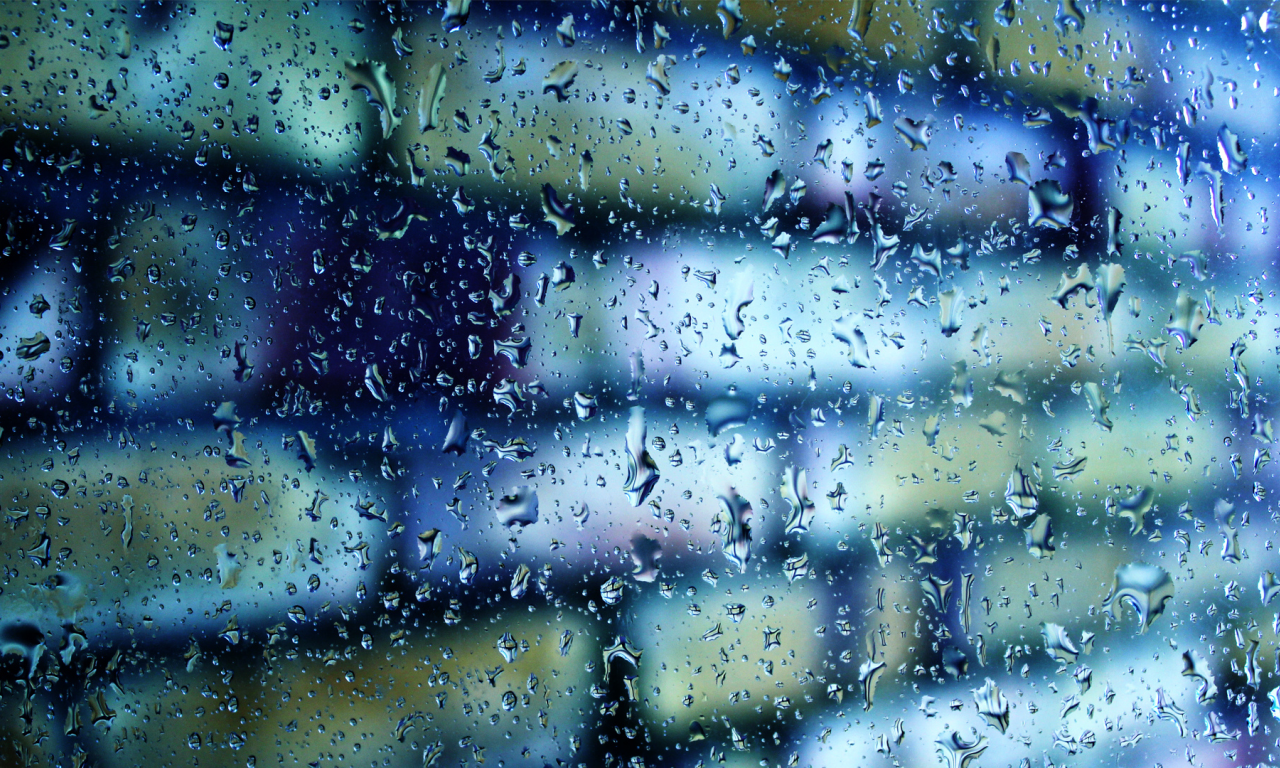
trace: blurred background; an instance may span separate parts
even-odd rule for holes
[[[1268,3],[963,2],[697,2],[447,3],[11,3],[0,6],[0,314],[0,531],[0,751],[5,765],[858,765],[1273,764],[1280,657],[1271,450],[1280,326],[1270,311],[1280,66]]]

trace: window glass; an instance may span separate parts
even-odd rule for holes
[[[36,2],[0,4],[0,764],[20,766],[943,766],[947,767],[1276,764],[1280,612],[1273,457],[1277,370],[1273,155],[1280,132],[1280,66],[1268,3],[597,0],[593,2]]]

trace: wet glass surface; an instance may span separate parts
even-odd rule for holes
[[[0,566],[0,764],[66,766],[905,766],[1261,765],[1278,762],[1280,587],[1272,455],[1280,324],[1273,315],[1280,69],[1270,5],[1006,0],[966,3],[872,1],[447,3],[11,3],[0,5]]]

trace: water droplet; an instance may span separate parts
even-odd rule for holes
[[[358,62],[351,59],[346,61],[345,74],[353,89],[363,93],[368,103],[378,111],[384,139],[388,138],[401,121],[396,109],[396,88],[388,73],[385,63],[366,60]]]
[[[991,679],[987,678],[983,686],[972,691],[973,696],[979,715],[983,717],[990,726],[997,728],[1003,735],[1007,732],[1010,721],[1010,702]]]
[[[788,535],[808,532],[816,511],[815,505],[808,499],[808,485],[806,475],[806,470],[795,467],[789,467],[784,474],[781,491],[783,499],[787,501],[791,508],[786,523],[784,533]]]
[[[1033,226],[1054,229],[1061,229],[1070,226],[1074,208],[1074,201],[1070,194],[1063,191],[1058,181],[1049,179],[1043,179],[1030,186],[1028,195],[1029,205],[1029,223]]]
[[[445,32],[453,32],[459,30],[467,23],[471,4],[471,0],[447,0],[445,9],[442,18],[442,26]]]
[[[931,137],[933,122],[929,119],[917,120],[904,116],[895,119],[894,126],[897,133],[912,151],[919,150],[927,150]]]
[[[522,527],[538,522],[538,497],[535,489],[528,486],[523,486],[518,488],[511,494],[502,497],[497,501],[496,512],[499,522],[509,528],[514,527]]]
[[[1164,612],[1166,603],[1174,597],[1174,584],[1168,573],[1161,567],[1144,563],[1131,563],[1117,567],[1111,589],[1104,601],[1103,610],[1111,620],[1115,619],[1115,609],[1117,605],[1127,605],[1135,613],[1139,626],[1139,634],[1145,633],[1155,619]]]
[[[230,49],[234,34],[235,29],[233,25],[227,22],[217,21],[214,29],[213,41],[220,50],[227,51]]]
[[[217,559],[217,568],[219,584],[222,589],[232,589],[236,586],[244,566],[236,555],[230,552],[227,543],[220,543],[215,548]]]
[[[713,518],[712,531],[721,537],[722,549],[726,557],[744,573],[751,555],[752,536],[749,521],[752,514],[751,504],[731,487],[726,494],[718,497],[721,507],[720,512]]]
[[[447,83],[447,76],[441,63],[437,62],[428,70],[427,77],[419,94],[418,111],[419,131],[423,133],[438,128],[440,124],[439,112],[442,101],[445,95]]]
[[[661,545],[657,541],[637,532],[631,539],[631,555],[634,567],[632,571],[633,578],[638,582],[651,583],[656,580],[659,572],[658,560],[662,557]]]
[[[542,78],[542,93],[553,93],[558,101],[567,101],[571,95],[570,91],[578,74],[578,62],[571,60],[559,62]]]

